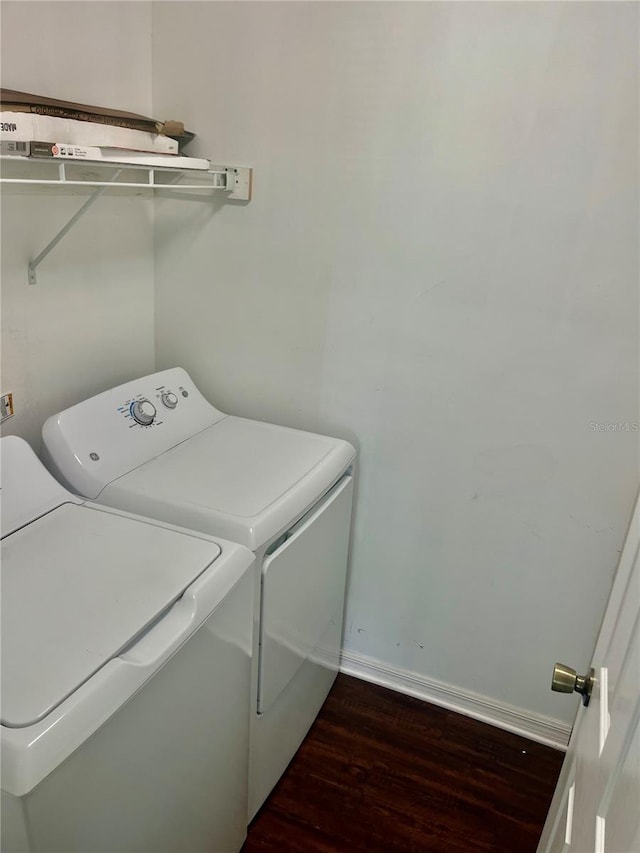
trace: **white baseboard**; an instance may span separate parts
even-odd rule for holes
[[[415,697],[561,750],[566,750],[572,726],[555,719],[533,713],[445,683],[426,678],[420,674],[397,668],[375,659],[343,650],[341,658],[340,671],[348,675]]]

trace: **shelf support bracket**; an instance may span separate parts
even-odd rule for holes
[[[28,263],[28,279],[29,285],[37,285],[36,269],[44,259],[66,235],[77,222],[109,187],[107,186],[101,186],[92,194],[66,224],[38,255]],[[110,183],[115,182],[122,172],[119,168],[109,180]]]

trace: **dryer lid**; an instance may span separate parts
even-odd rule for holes
[[[351,462],[355,454],[354,448],[346,441],[266,423],[229,416],[120,478],[108,486],[100,497],[101,501],[206,532],[226,537],[255,550],[289,524],[327,489]]]
[[[25,727],[43,718],[92,675],[145,632],[221,553],[215,543],[120,514],[82,505],[64,504],[6,537],[2,543],[2,669],[1,718],[4,726]]]

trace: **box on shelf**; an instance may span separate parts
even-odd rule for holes
[[[10,89],[0,88],[0,104],[2,110],[12,110],[95,122],[151,132],[160,132],[161,123],[152,118],[136,113],[98,106],[88,105]]]
[[[83,146],[37,141],[23,142],[0,140],[0,154],[25,159],[40,159],[76,161],[80,160],[85,161],[149,167],[158,169],[209,170],[211,165],[209,159],[174,155],[164,155],[117,148],[97,146]]]
[[[178,141],[170,137],[154,133],[97,123],[22,112],[0,111],[0,141],[11,141],[28,142],[51,139],[64,140],[64,144],[83,146],[113,147],[169,155],[178,155]]]
[[[46,143],[33,140],[30,144],[30,157],[35,158],[48,158],[70,160],[83,160],[128,165],[137,165],[155,168],[177,168],[184,169],[207,170],[211,167],[208,159],[175,155],[167,155],[101,146],[85,146],[71,145],[64,143]]]

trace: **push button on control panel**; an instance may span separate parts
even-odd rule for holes
[[[141,425],[147,426],[152,424],[156,415],[156,408],[149,400],[143,399],[145,400],[138,400],[131,403],[130,410],[131,415],[136,422]]]

